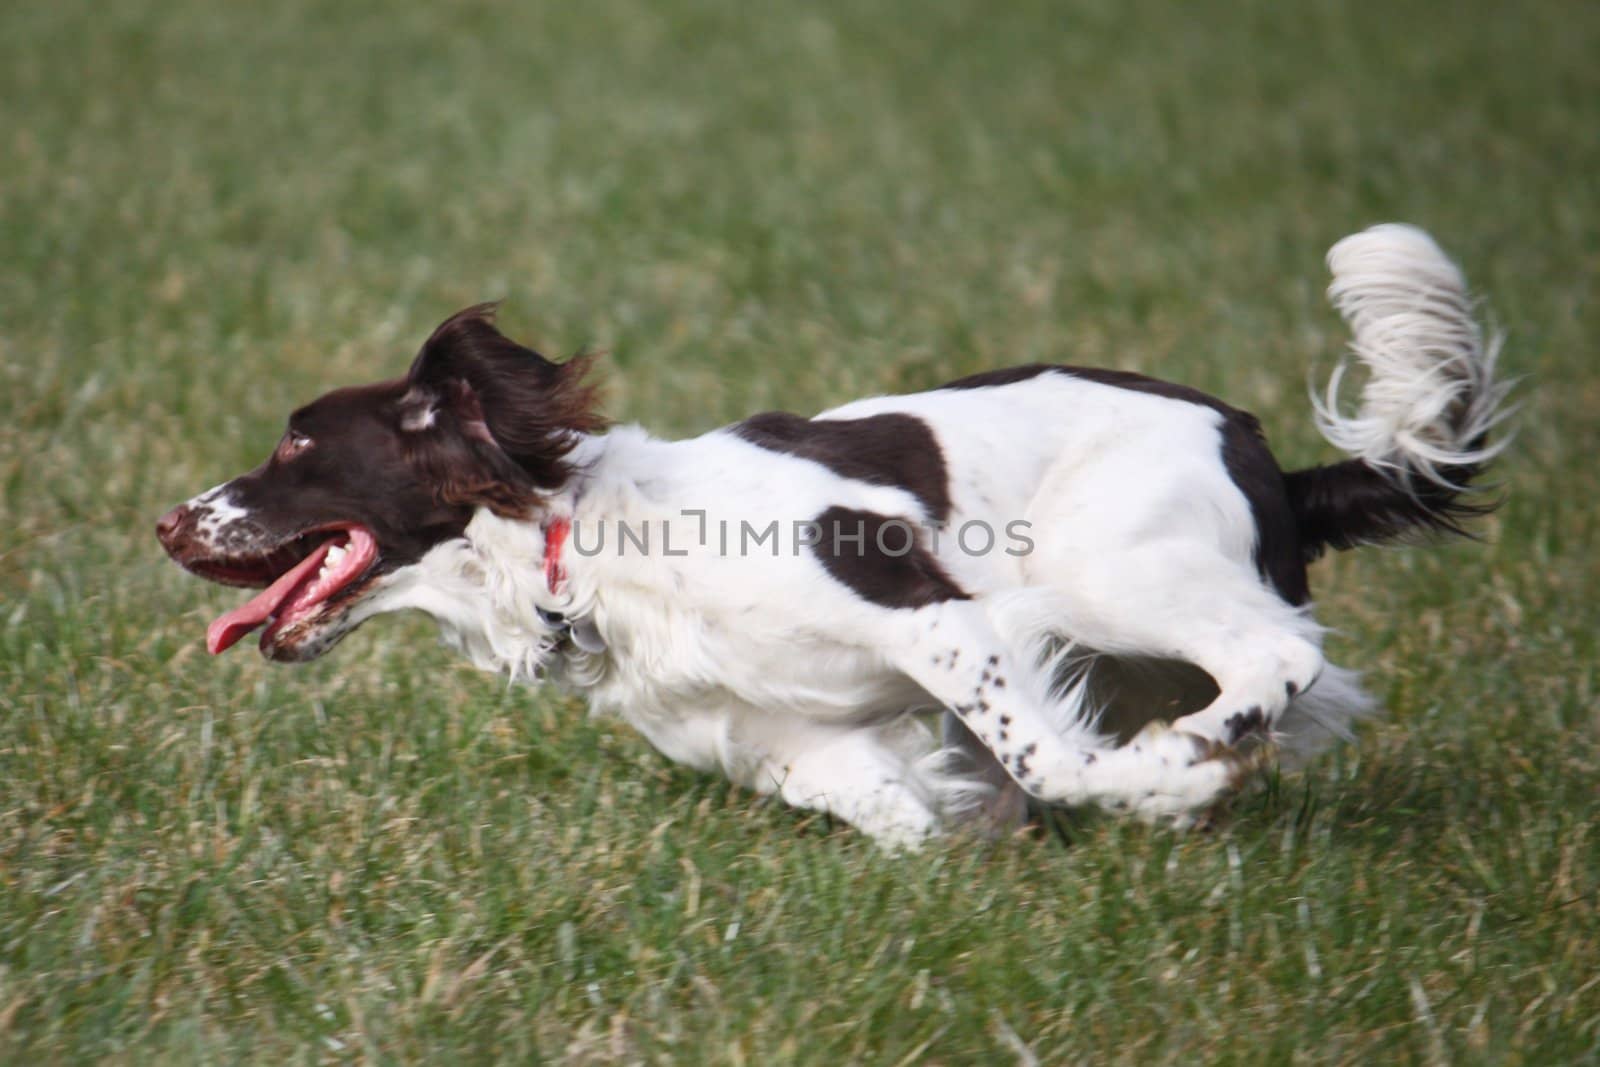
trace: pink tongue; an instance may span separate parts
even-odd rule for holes
[[[218,617],[209,626],[207,632],[207,646],[210,653],[216,655],[231,647],[245,635],[267,621],[305,578],[319,567],[335,539],[331,539],[321,545],[302,561],[245,604]]]

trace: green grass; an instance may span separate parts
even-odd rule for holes
[[[731,0],[645,5],[86,3],[6,4],[0,27],[0,1060],[12,1063],[337,1060],[814,1063],[1119,1062],[1591,1062],[1600,1056],[1600,564],[1600,374],[1593,357],[1600,326],[1600,10],[1582,4],[1032,2],[822,4],[766,15]],[[1330,458],[1308,423],[1307,374],[1332,364],[1343,330],[1321,300],[1323,250],[1345,232],[1392,217],[1428,225],[1460,259],[1510,337],[1506,363],[1525,378],[1519,443],[1498,469],[1508,499],[1483,544],[1341,556],[1313,575],[1336,659],[1364,667],[1391,711],[1353,746],[1243,798],[1217,833],[1181,837],[1105,820],[1073,819],[1070,840],[956,841],[910,859],[885,856],[856,834],[665,763],[627,730],[456,664],[419,620],[381,620],[305,670],[202,653],[204,620],[236,596],[185,577],[161,558],[151,526],[164,507],[259,460],[291,406],[331,387],[399,372],[432,324],[462,304],[504,297],[508,327],[555,350],[610,349],[612,410],[666,434],[694,433],[767,406],[806,412],[871,391],[911,389],[1004,363],[1057,358],[1144,370],[1216,391],[1260,413],[1286,463]]]

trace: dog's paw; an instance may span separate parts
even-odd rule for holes
[[[1173,728],[1167,723],[1153,723],[1116,752],[1122,759],[1120,787],[1102,800],[1102,806],[1152,823],[1187,829],[1202,824],[1217,805],[1239,789],[1253,766],[1254,759],[1214,740]]]

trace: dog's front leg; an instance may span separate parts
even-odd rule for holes
[[[1119,748],[1092,729],[1081,691],[1052,700],[1044,671],[1020,659],[1001,639],[979,603],[953,600],[916,609],[903,617],[902,641],[891,654],[896,666],[952,711],[1026,792],[1044,802],[1069,805],[1092,804],[1145,817],[1185,823],[1236,785],[1240,766],[1230,751],[1191,734],[1168,730],[1149,732]]]
[[[924,795],[904,757],[882,743],[871,731],[844,729],[824,738],[808,738],[808,745],[782,758],[769,758],[764,769],[767,781],[757,783],[777,792],[789,805],[828,813],[851,824],[890,850],[913,850],[940,830],[940,819],[932,799]]]

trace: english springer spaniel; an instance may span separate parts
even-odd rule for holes
[[[1330,251],[1331,300],[1347,321],[1367,376],[1353,414],[1338,404],[1343,365],[1314,404],[1319,429],[1351,459],[1301,470],[1280,471],[1255,417],[1200,392],[1127,372],[1036,364],[979,374],[921,394],[859,400],[810,418],[772,411],[686,441],[663,441],[634,426],[605,430],[585,356],[556,364],[500,334],[487,304],[456,313],[429,337],[404,378],[334,391],[298,410],[266,463],[171,510],[157,525],[163,546],[182,567],[213,581],[263,590],[209,625],[207,646],[218,654],[260,626],[259,649],[274,661],[309,661],[375,614],[419,608],[477,665],[583,692],[595,713],[620,715],[668,757],[847,821],[888,847],[911,847],[963,821],[985,828],[1015,824],[1029,805],[1089,805],[1184,826],[1229,794],[1258,754],[1275,747],[1297,756],[1341,736],[1374,707],[1351,672],[1325,662],[1311,609],[1306,566],[1323,552],[1423,533],[1454,533],[1487,506],[1462,497],[1470,480],[1501,447],[1488,441],[1507,388],[1494,377],[1498,338],[1485,345],[1460,271],[1422,230],[1387,224],[1344,239]]]

